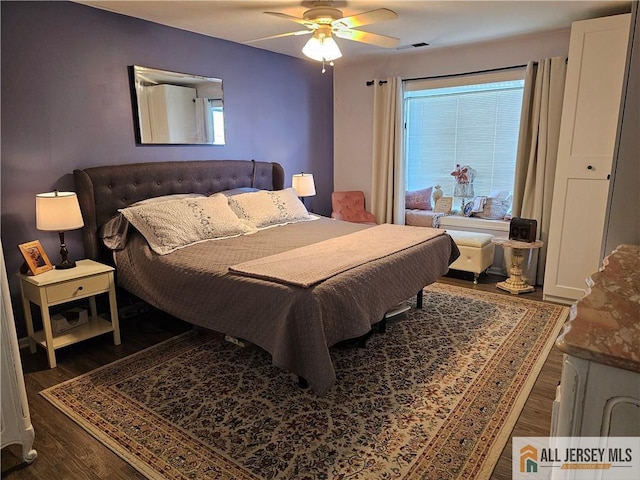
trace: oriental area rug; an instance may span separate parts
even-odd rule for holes
[[[325,396],[298,387],[295,376],[271,365],[270,356],[256,347],[237,347],[217,335],[194,330],[41,392],[44,397],[149,479],[464,479],[489,478],[537,376],[567,316],[568,308],[517,297],[437,284],[425,288],[423,308],[389,320],[386,332],[373,334],[363,349],[356,343],[334,346],[331,352],[338,380]]]

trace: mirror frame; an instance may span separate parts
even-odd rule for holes
[[[189,74],[133,65],[130,68],[131,91],[134,116],[136,143],[142,145],[225,145],[223,80],[218,78]],[[169,86],[165,88],[145,91],[145,87]],[[157,141],[152,140],[154,133],[161,138]],[[154,116],[155,111],[156,122],[151,120]],[[191,101],[194,107],[190,108]]]

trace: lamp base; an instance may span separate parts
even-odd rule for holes
[[[55,269],[68,269],[76,267],[76,262],[68,259],[68,250],[65,243],[64,236],[64,230],[59,232],[61,262],[55,265]]]
[[[55,265],[56,270],[57,269],[67,269],[74,268],[77,266],[76,265],[75,261],[70,261],[66,259],[61,262]]]
[[[467,197],[456,197],[461,199],[460,209],[459,210],[455,212],[455,214],[460,216],[464,216],[465,198]]]

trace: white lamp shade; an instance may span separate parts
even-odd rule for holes
[[[307,41],[302,50],[302,53],[306,56],[314,60],[318,61],[322,61],[322,45],[320,40],[314,36]]]
[[[292,186],[296,191],[299,197],[304,197],[316,195],[316,191],[313,176],[312,174],[299,173],[301,174],[294,174],[292,177]]]
[[[48,192],[36,194],[36,229],[46,231],[64,231],[77,229],[83,227],[84,224],[77,197],[76,192]]]
[[[332,61],[342,57],[342,54],[335,40],[331,37],[326,37],[322,43],[324,60],[328,61]]]
[[[306,56],[314,60],[319,61],[325,60],[326,61],[332,61],[343,56],[335,40],[331,37],[317,38],[315,35],[310,38],[302,49],[302,53]]]

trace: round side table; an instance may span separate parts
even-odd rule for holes
[[[534,291],[535,287],[528,285],[522,276],[522,271],[521,267],[524,257],[524,250],[536,249],[543,246],[544,242],[537,240],[533,242],[526,242],[505,238],[495,237],[490,241],[496,245],[512,248],[511,261],[512,265],[509,271],[509,278],[505,281],[496,283],[496,287],[514,294],[519,294]]]

